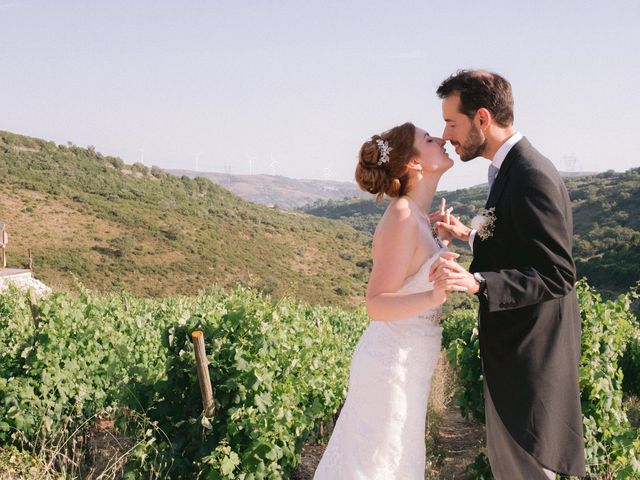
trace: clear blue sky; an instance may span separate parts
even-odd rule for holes
[[[640,1],[618,1],[321,1],[41,1],[0,0],[0,129],[81,146],[92,145],[105,154],[168,168],[182,168],[246,173],[272,173],[301,178],[352,180],[358,147],[370,135],[409,119],[439,136],[443,127],[436,89],[441,80],[460,67],[493,69],[511,80],[516,100],[516,127],[561,169],[590,170],[623,170],[640,165]],[[478,158],[469,164],[457,163],[440,184],[447,190],[484,182],[487,162]]]

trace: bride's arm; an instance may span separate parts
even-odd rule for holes
[[[366,294],[366,302],[368,315],[372,319],[384,321],[390,321],[399,320],[410,317],[440,305],[445,301],[450,291],[463,291],[463,287],[459,287],[449,280],[444,280],[435,284],[433,290],[427,292],[413,293],[398,293],[409,273],[410,262],[418,245],[418,224],[414,216],[407,209],[393,208],[384,218],[376,232],[374,239],[373,252],[373,266]],[[454,258],[455,254],[448,252],[442,255],[448,255]]]

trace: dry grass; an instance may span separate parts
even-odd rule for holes
[[[433,377],[427,417],[426,439],[427,449],[427,462],[425,476],[427,480],[461,479],[465,478],[464,472],[466,468],[482,450],[484,439],[484,426],[470,419],[465,419],[461,415],[455,399],[455,395],[458,388],[457,374],[447,361],[442,352]]]
[[[127,460],[132,447],[135,443],[131,437],[121,434],[115,429],[114,420],[110,418],[99,419],[88,434],[84,454],[84,459],[81,471],[81,478],[89,480],[104,480],[112,478],[120,478],[124,470],[124,466]]]
[[[75,427],[71,425],[71,419],[57,432],[55,437],[48,435],[44,428],[34,441],[22,440],[22,449],[10,446],[0,447],[0,480],[54,480],[71,479],[94,480],[117,480],[125,477],[125,466],[132,457],[137,447],[144,446],[152,435],[157,434],[165,435],[154,423],[126,408],[122,412],[135,426],[132,432],[122,433],[115,425],[115,417],[106,411],[94,415]],[[153,469],[148,478],[156,480],[164,477]],[[149,449],[148,454],[155,453]]]

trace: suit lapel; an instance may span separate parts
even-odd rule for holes
[[[508,180],[509,172],[510,167],[521,154],[521,150],[530,144],[526,138],[522,138],[518,143],[511,148],[501,166],[492,188],[489,196],[487,200],[485,208],[494,208],[503,192]]]

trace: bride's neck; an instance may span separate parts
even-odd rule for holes
[[[418,206],[420,210],[425,213],[429,213],[437,187],[440,176],[423,175],[416,181],[410,191],[406,193],[406,196],[410,197]]]

